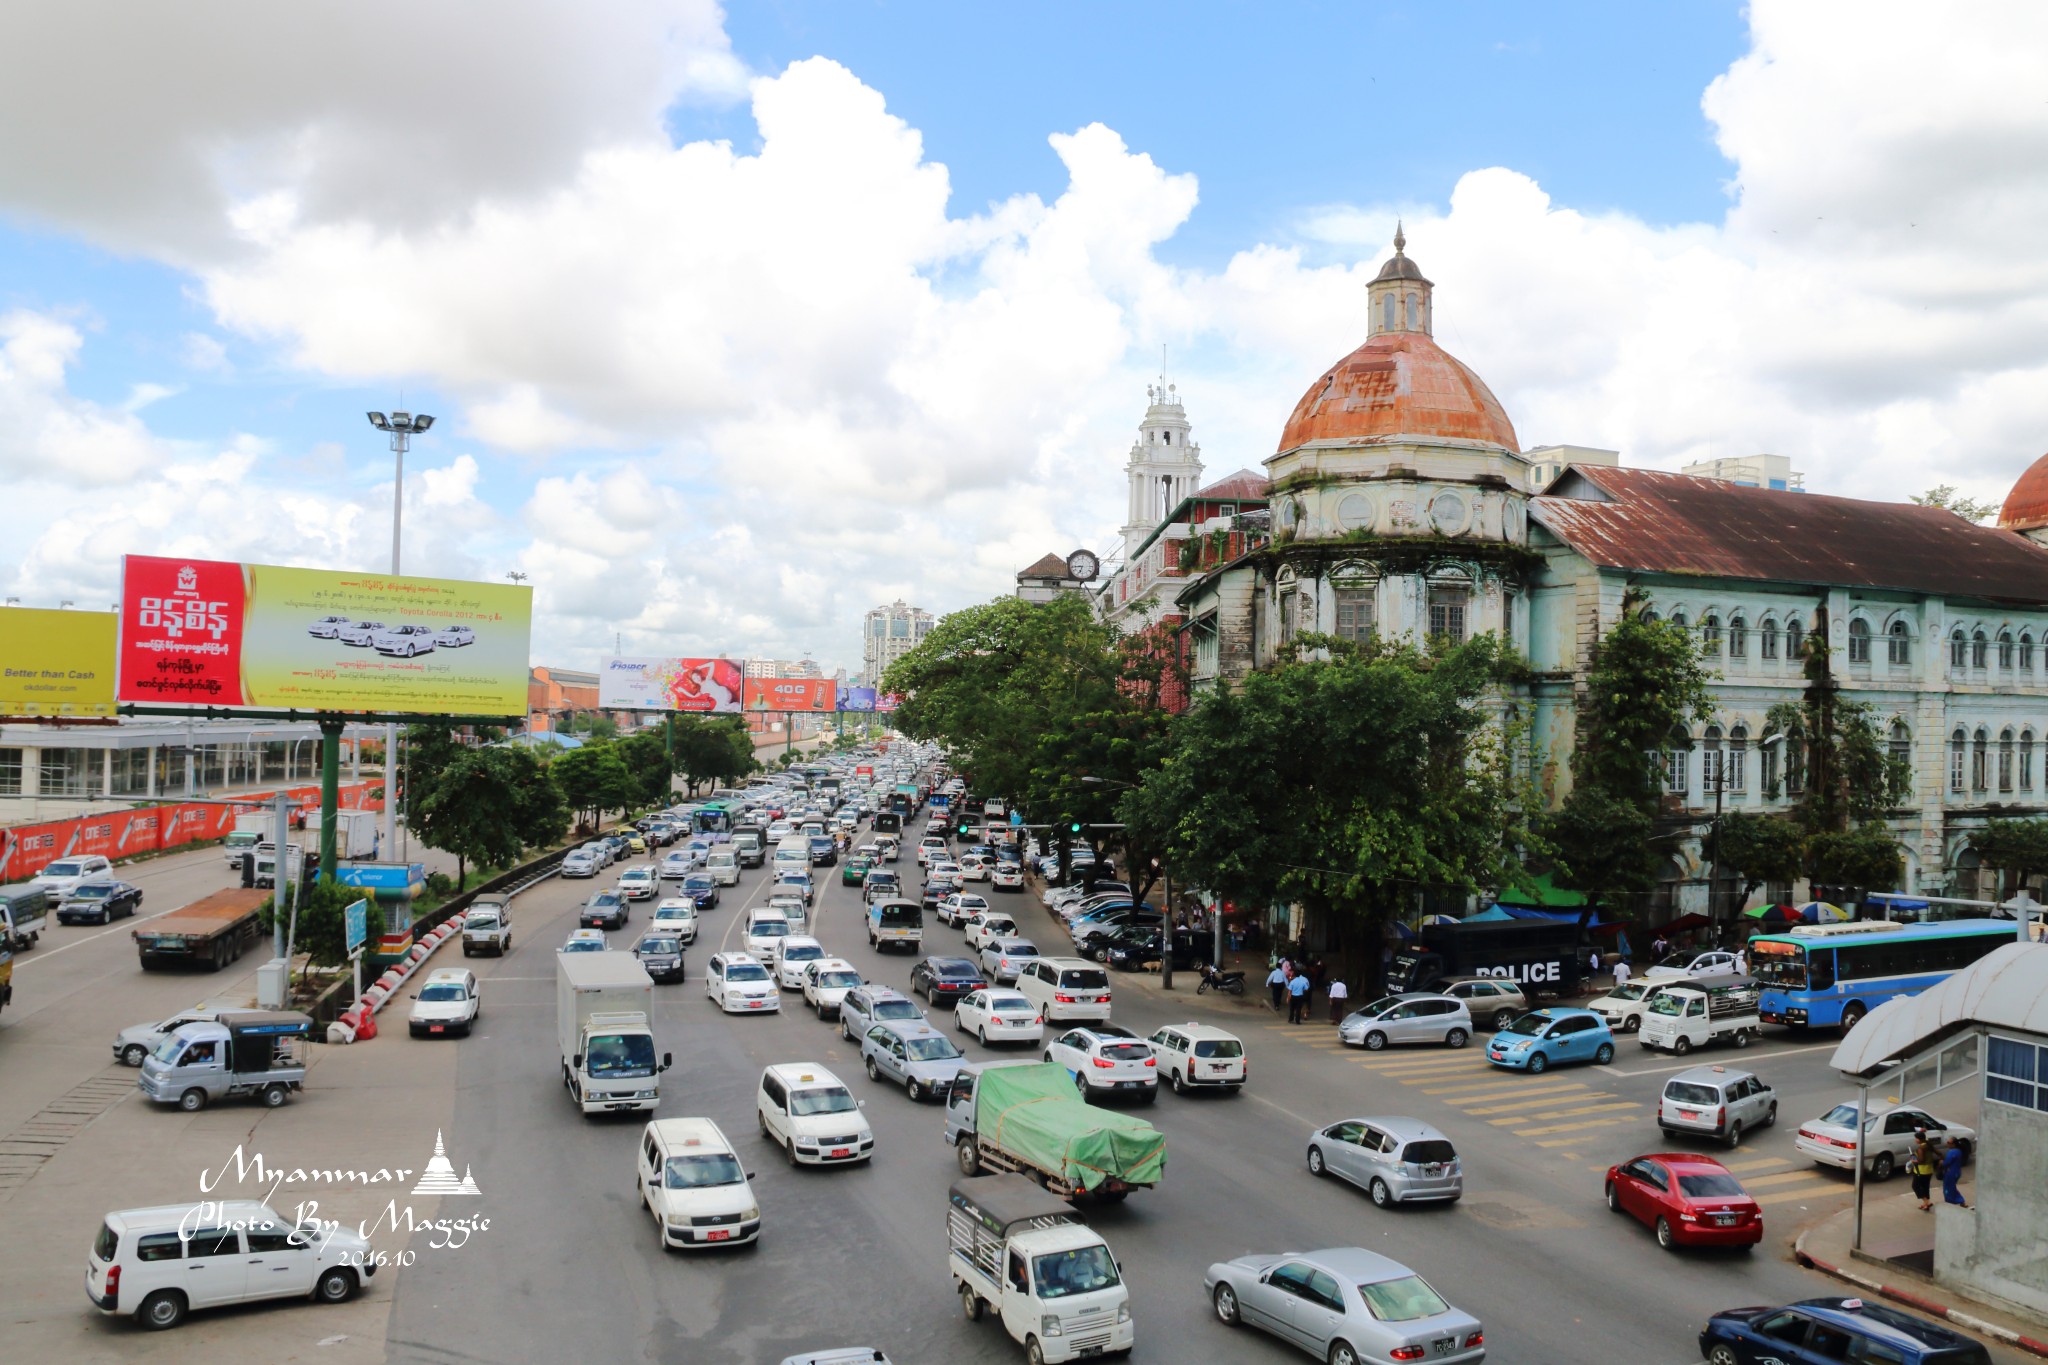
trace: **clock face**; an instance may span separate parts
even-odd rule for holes
[[[1093,553],[1085,550],[1078,550],[1069,556],[1066,562],[1069,576],[1076,580],[1083,582],[1093,581],[1099,571],[1099,561]]]

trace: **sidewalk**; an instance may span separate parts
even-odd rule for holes
[[[1865,1187],[1864,1249],[1853,1251],[1855,1209],[1840,1211],[1803,1232],[1793,1244],[1796,1260],[1862,1290],[2038,1356],[2048,1357],[2048,1333],[2041,1325],[2002,1310],[1979,1304],[1931,1278],[1932,1254],[1937,1220],[1975,1217],[1971,1211],[1942,1204],[1938,1185],[1935,1192],[1935,1213],[1921,1213],[1910,1193],[1892,1184]]]

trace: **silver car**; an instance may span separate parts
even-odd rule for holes
[[[1455,1201],[1462,1195],[1462,1165],[1452,1143],[1439,1131],[1419,1120],[1406,1117],[1361,1117],[1329,1125],[1310,1134],[1306,1163],[1313,1176],[1336,1175],[1367,1191],[1375,1204],[1384,1208],[1403,1202],[1436,1200]]]
[[[874,1024],[863,1037],[861,1051],[864,1068],[871,1080],[889,1080],[903,1084],[909,1098],[916,1102],[933,1096],[944,1101],[967,1059],[944,1034],[927,1024],[908,1022]]]
[[[1666,1136],[1692,1133],[1714,1137],[1732,1148],[1738,1146],[1744,1133],[1776,1124],[1778,1103],[1774,1089],[1753,1074],[1720,1066],[1697,1066],[1682,1072],[1666,1081],[1660,1101],[1658,1123]]]
[[[1462,1048],[1469,1042],[1473,1031],[1472,1017],[1464,1002],[1449,996],[1421,993],[1401,993],[1374,1000],[1347,1016],[1339,1026],[1339,1037],[1345,1044],[1377,1051],[1393,1044],[1426,1043]]]
[[[1218,1319],[1229,1326],[1251,1325],[1272,1333],[1332,1365],[1361,1365],[1368,1361],[1478,1362],[1486,1356],[1481,1322],[1450,1305],[1413,1271],[1389,1258],[1358,1248],[1336,1248],[1313,1252],[1247,1256],[1210,1266],[1204,1285]]]
[[[980,950],[979,957],[980,966],[993,982],[1006,985],[1015,983],[1023,963],[1039,956],[1038,950],[1029,940],[1011,937],[995,939]]]
[[[1437,993],[1463,1001],[1474,1020],[1499,1032],[1530,1009],[1529,1001],[1519,985],[1507,979],[1471,976],[1446,978],[1436,982]]]
[[[840,1002],[838,1016],[841,1035],[849,1041],[860,1039],[874,1024],[886,1022],[930,1022],[923,1011],[914,1001],[890,988],[872,984],[865,984],[847,992]]]

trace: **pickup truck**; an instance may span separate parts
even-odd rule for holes
[[[1104,1239],[1085,1224],[1073,1208],[1017,1174],[964,1178],[950,1186],[947,1219],[948,1269],[969,1322],[992,1312],[1033,1361],[1058,1362],[1131,1351],[1135,1337],[1128,1295],[1116,1259]]]
[[[1589,1002],[1588,1007],[1603,1017],[1612,1033],[1618,1034],[1639,1032],[1653,1001],[1667,990],[1680,985],[1698,985],[1711,990],[1746,982],[1746,978],[1724,976],[1696,981],[1637,980],[1626,983]]]
[[[1159,1130],[1139,1118],[1092,1106],[1077,1093],[1066,1068],[1046,1061],[973,1064],[963,1069],[948,1096],[944,1134],[964,1175],[973,1176],[989,1171],[1029,1175],[1060,1198],[1120,1202],[1133,1190],[1152,1187],[1162,1177],[1166,1143]]]
[[[34,947],[46,925],[50,894],[35,886],[0,888],[0,944],[15,952],[24,952]]]
[[[144,1062],[137,1086],[148,1099],[194,1113],[214,1099],[254,1095],[271,1109],[283,1105],[291,1092],[301,1089],[306,1073],[305,1049],[313,1021],[305,1014],[269,1011],[224,1011],[216,1020],[183,1024],[162,1040]]]
[[[480,895],[473,899],[465,915],[462,931],[462,950],[465,957],[486,951],[495,957],[505,955],[512,943],[510,898],[502,895]]]
[[[1696,982],[1674,983],[1655,998],[1646,1013],[1639,1037],[1643,1047],[1669,1051],[1682,1056],[1699,1046],[1718,1041],[1730,1041],[1739,1049],[1761,1034],[1760,997],[1758,990],[1746,981],[1739,985],[1709,987]]]

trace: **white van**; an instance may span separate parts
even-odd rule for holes
[[[719,886],[734,886],[740,881],[740,864],[737,850],[728,845],[715,846],[707,855],[705,867]]]
[[[765,1068],[757,1095],[757,1113],[763,1136],[783,1149],[791,1164],[833,1165],[865,1161],[872,1157],[875,1137],[858,1101],[833,1073],[814,1065],[782,1064]]]
[[[756,1241],[761,1229],[761,1211],[748,1174],[715,1122],[707,1118],[652,1120],[644,1129],[638,1160],[638,1184],[642,1199],[660,1228],[663,1246],[737,1245]]]
[[[778,844],[773,855],[773,873],[788,870],[807,870],[810,866],[809,846],[807,839],[796,837],[785,839]]]
[[[1014,988],[1037,1006],[1047,1024],[1075,1021],[1107,1021],[1111,1018],[1112,992],[1107,972],[1097,964],[1078,958],[1046,957],[1027,964],[1018,974]]]
[[[191,1310],[271,1298],[304,1296],[327,1304],[347,1301],[376,1269],[365,1237],[341,1227],[296,1226],[257,1201],[200,1202],[108,1213],[88,1256],[87,1294],[94,1306],[105,1314],[132,1314],[147,1329],[162,1330],[179,1325]]]

